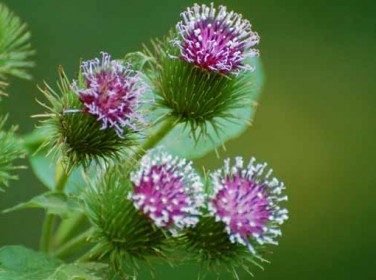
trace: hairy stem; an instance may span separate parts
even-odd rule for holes
[[[48,252],[49,248],[50,238],[52,233],[52,229],[56,216],[55,214],[47,214],[44,219],[44,221],[42,227],[42,232],[40,242],[40,250],[45,251],[43,252]]]
[[[42,232],[40,242],[40,250],[45,252],[49,252],[50,248],[51,238],[52,234],[53,226],[57,217],[56,214],[46,214],[43,224],[42,228]],[[55,190],[58,192],[63,192],[67,181],[69,177],[69,175],[61,164],[58,164],[56,169],[55,176]]]

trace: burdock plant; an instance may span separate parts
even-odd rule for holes
[[[32,170],[49,190],[4,212],[28,208],[43,208],[46,212],[40,243],[40,253],[18,246],[5,246],[0,249],[0,275],[10,279],[139,279],[141,267],[155,275],[155,263],[165,262],[172,266],[188,263],[197,264],[200,268],[199,278],[212,273],[219,275],[226,271],[239,280],[239,269],[251,274],[257,266],[262,268],[268,257],[271,245],[277,245],[282,232],[281,226],[288,218],[288,212],[282,203],[287,200],[284,184],[272,177],[265,164],[256,164],[253,158],[246,163],[241,156],[226,160],[223,167],[215,171],[202,172],[192,160],[214,150],[219,155],[218,148],[245,130],[251,124],[263,80],[259,52],[255,48],[260,39],[248,20],[223,6],[196,4],[181,13],[181,20],[162,39],[154,39],[139,52],[129,53],[122,59],[114,59],[109,53],[101,52],[97,58],[84,58],[75,73],[67,73],[59,66],[56,86],[47,81],[39,88],[43,94],[37,100],[45,110],[34,116],[40,119],[37,130],[21,139],[15,135],[15,128],[3,132],[4,118],[0,122],[0,187],[15,177],[13,161],[27,152]],[[31,52],[27,41],[29,34],[5,7],[0,6],[0,28],[3,35],[15,34],[1,50],[3,57],[9,57],[9,66],[4,66],[8,73],[25,77],[23,68],[31,65],[26,59]],[[34,264],[25,267],[13,266],[10,259],[23,260]],[[13,46],[14,52],[6,53]]]

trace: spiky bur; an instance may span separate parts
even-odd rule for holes
[[[168,229],[171,233],[176,234],[186,227],[194,227],[197,223],[201,214],[200,209],[204,205],[205,198],[203,186],[199,177],[192,167],[192,162],[170,155],[161,148],[156,149],[148,152],[141,160],[139,169],[131,174],[134,191],[128,196],[133,200],[135,207],[145,214],[157,227]]]
[[[153,41],[153,50],[146,50],[148,56],[155,58],[154,63],[150,63],[149,79],[153,85],[156,96],[156,108],[165,110],[167,115],[172,115],[180,122],[188,124],[194,137],[208,134],[208,128],[212,127],[218,133],[225,130],[223,126],[224,120],[232,121],[236,123],[249,123],[249,119],[240,119],[238,111],[255,105],[253,93],[255,88],[254,77],[252,73],[253,68],[248,63],[250,57],[258,53],[248,47],[258,42],[258,36],[250,30],[250,24],[235,13],[228,13],[224,7],[220,7],[220,12],[216,15],[213,6],[209,7],[203,6],[195,6],[182,14],[185,20],[177,24],[177,32],[172,32],[169,37],[162,40]],[[197,12],[197,16],[192,16]],[[242,26],[245,30],[241,31]],[[194,53],[191,48],[195,49]]]
[[[225,224],[216,222],[214,218],[206,215],[200,219],[200,220],[196,227],[191,229],[187,229],[184,234],[180,239],[179,245],[183,245],[185,250],[189,254],[186,258],[187,261],[197,263],[200,268],[199,273],[199,279],[204,278],[205,274],[212,273],[223,277],[223,273],[230,273],[234,279],[239,279],[238,273],[240,268],[241,269],[246,271],[253,276],[250,266],[254,265],[262,268],[261,263],[267,261],[258,255],[249,254],[249,252],[244,246],[230,242],[229,237],[225,230]]]
[[[259,262],[263,261],[262,256],[267,244],[277,244],[276,237],[281,235],[280,227],[288,217],[288,211],[280,206],[280,202],[287,200],[287,196],[283,195],[284,185],[275,178],[269,179],[272,170],[265,172],[266,164],[255,164],[255,158],[251,159],[248,165],[244,167],[243,159],[237,156],[234,166],[230,166],[230,159],[226,160],[223,169],[218,170],[211,175],[212,191],[208,201],[208,215],[198,224],[196,229],[186,233],[187,250],[197,254],[201,261],[210,265],[226,266],[236,274],[236,268],[240,267],[248,271],[250,262],[259,266]]]
[[[97,254],[102,260],[108,258],[116,271],[119,273],[126,273],[130,275],[136,275],[139,269],[141,264],[147,264],[155,257],[164,258],[165,254],[164,252],[166,237],[162,230],[157,227],[140,211],[135,208],[132,201],[127,197],[132,190],[132,184],[129,180],[129,176],[122,171],[117,171],[111,170],[103,177],[95,180],[88,189],[84,199],[86,206],[87,215],[94,228],[94,233],[91,240],[96,244]]]
[[[58,84],[59,92],[57,92],[48,85],[42,90],[50,104],[42,104],[49,111],[44,116],[49,118],[45,121],[51,132],[51,138],[47,140],[53,143],[53,149],[60,153],[66,160],[69,166],[74,166],[80,164],[87,165],[94,161],[115,159],[119,157],[124,150],[133,146],[133,137],[141,126],[140,122],[141,118],[138,114],[138,98],[144,88],[142,83],[138,78],[138,74],[116,61],[112,61],[107,53],[102,53],[102,60],[97,59],[84,62],[79,73],[77,80],[71,82],[67,77],[62,68],[59,69],[59,80]]]
[[[27,29],[27,25],[21,21],[21,19],[8,9],[9,8],[0,2],[0,95],[5,93],[2,91],[7,85],[6,80],[6,75],[10,75],[25,79],[29,79],[31,78],[26,69],[31,67],[35,64],[27,59],[34,54],[34,52],[31,47],[30,40],[31,34]]]
[[[181,53],[179,58],[189,63],[193,63],[200,68],[205,69],[211,72],[219,72],[227,74],[238,74],[242,70],[255,70],[252,66],[244,61],[246,58],[253,57],[258,55],[258,51],[251,48],[260,42],[258,34],[252,31],[250,22],[238,14],[232,11],[228,12],[226,6],[219,6],[217,11],[212,2],[210,6],[194,4],[181,14],[183,20],[178,23],[176,27],[180,36],[173,41],[179,48]]]
[[[11,127],[7,131],[4,126],[7,119],[7,117],[0,116],[0,178],[0,192],[3,186],[8,186],[10,180],[17,179],[17,176],[12,173],[16,170],[24,167],[13,163],[14,161],[25,156],[25,152],[18,138],[16,137],[15,132],[17,129],[16,125]]]

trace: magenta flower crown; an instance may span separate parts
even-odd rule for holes
[[[255,45],[259,43],[259,35],[252,31],[250,22],[241,17],[243,16],[232,11],[228,12],[226,6],[219,6],[217,11],[212,2],[209,7],[204,4],[200,5],[196,4],[181,14],[183,20],[178,23],[176,27],[180,37],[172,41],[179,47],[181,52],[180,58],[188,62],[210,71],[228,74],[237,74],[242,70],[249,70],[253,71],[254,67],[244,61],[247,57],[253,57],[258,55],[258,50],[251,48]]]
[[[123,65],[120,61],[112,60],[108,53],[102,52],[102,58],[100,61],[98,58],[83,62],[81,66],[82,74],[86,84],[83,88],[76,80],[72,86],[79,96],[80,100],[84,106],[83,111],[92,115],[102,122],[102,129],[106,129],[109,127],[114,128],[119,137],[123,137],[123,128],[129,128],[136,131],[138,122],[143,122],[141,115],[138,111],[139,99],[145,88],[140,79],[139,73],[135,72],[128,66]]]
[[[141,159],[139,170],[131,174],[131,180],[134,185],[134,192],[128,196],[134,201],[135,208],[139,209],[159,227],[169,229],[172,233],[176,233],[186,227],[194,227],[199,220],[201,213],[200,208],[204,205],[205,197],[203,187],[199,177],[192,167],[192,162],[170,155],[160,148],[150,151]]]
[[[279,227],[284,221],[288,219],[288,211],[278,205],[282,201],[287,200],[287,196],[282,195],[282,191],[285,189],[284,184],[275,178],[268,180],[273,170],[270,170],[263,176],[266,164],[255,164],[255,159],[252,158],[246,168],[243,168],[243,160],[240,156],[235,159],[235,165],[231,168],[229,159],[225,160],[224,168],[213,173],[212,178],[214,187],[214,191],[209,201],[209,211],[211,215],[215,217],[217,221],[222,221],[226,226],[226,230],[229,235],[230,241],[234,243],[236,242],[248,247],[251,253],[256,254],[256,250],[252,244],[255,240],[259,245],[267,244],[277,244],[275,238],[281,234]]]

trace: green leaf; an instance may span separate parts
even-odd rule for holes
[[[52,258],[40,252],[36,252],[21,246],[7,246],[0,248],[0,280],[15,280],[13,279],[21,280],[98,280],[103,279],[97,275],[97,271],[103,270],[103,264],[99,264],[96,266],[90,266],[75,264],[65,264],[58,260]]]
[[[56,160],[54,160],[53,156],[46,156],[47,152],[46,150],[42,150],[29,158],[30,164],[34,173],[39,180],[47,187],[51,190],[54,190],[55,186],[55,182]],[[78,193],[82,187],[86,184],[83,178],[83,168],[80,167],[73,170],[70,176],[66,185],[65,190],[68,193]]]
[[[39,148],[43,143],[48,132],[42,128],[39,128],[29,135],[24,138],[24,140],[26,147],[29,152],[29,161],[33,171],[36,176],[45,186],[51,190],[54,190],[55,186],[55,173],[57,165],[56,160],[52,154],[48,154],[48,150],[46,147],[42,148]],[[74,169],[71,173],[65,188],[65,193],[79,193],[82,188],[86,183],[83,177],[84,171],[82,167]]]
[[[33,197],[30,201],[19,204],[11,208],[5,210],[2,212],[6,213],[18,210],[30,208],[41,208],[46,210],[48,214],[55,214],[64,217],[75,212],[81,211],[81,209],[76,201],[75,201],[63,193],[53,192],[49,192]]]

